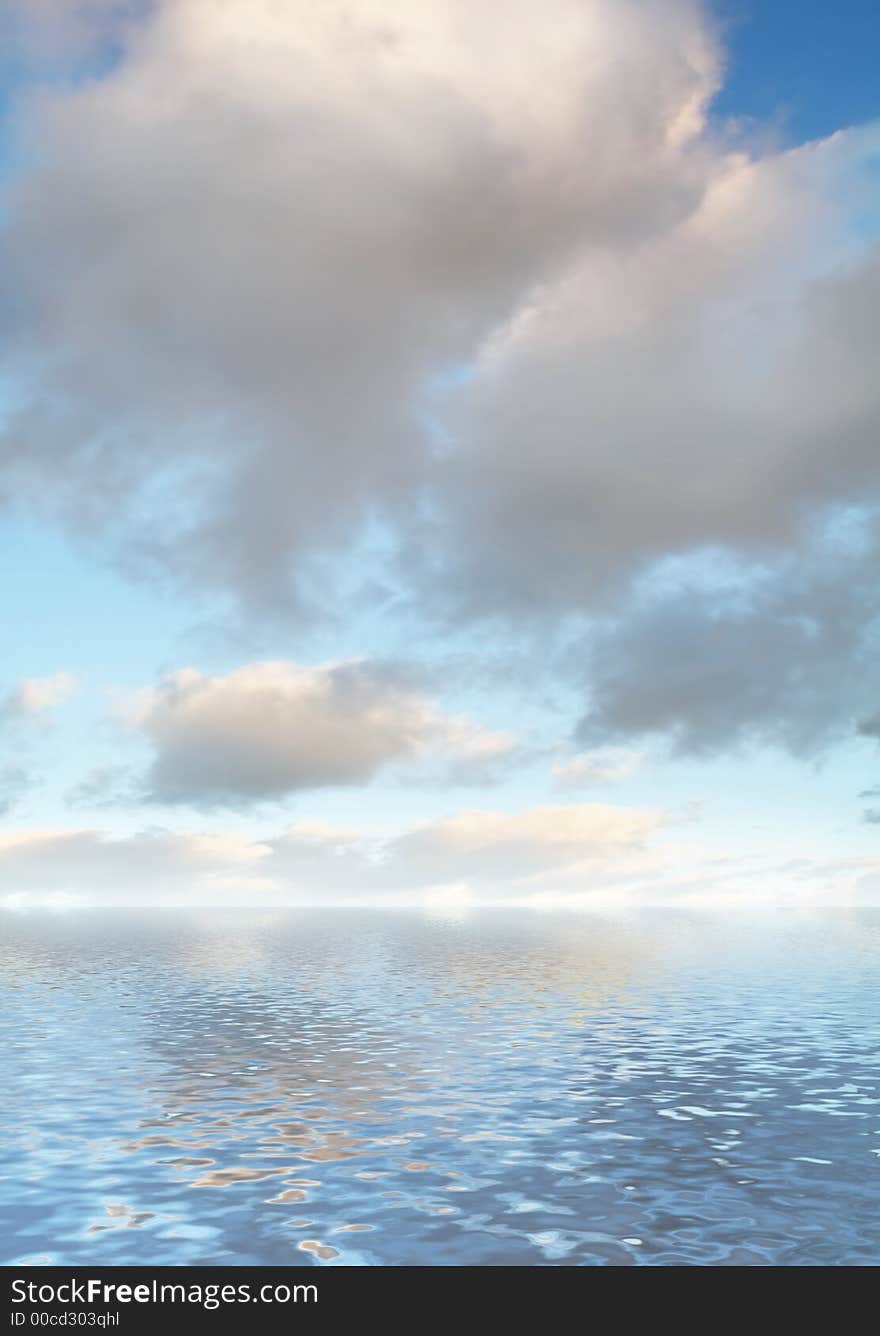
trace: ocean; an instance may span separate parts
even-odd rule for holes
[[[0,1240],[6,1264],[305,1265],[868,1265],[880,1262],[880,910],[709,912],[662,909],[611,914],[487,909],[457,916],[371,910],[96,912],[0,915]]]

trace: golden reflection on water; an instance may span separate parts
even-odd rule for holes
[[[326,1260],[339,1256],[338,1251],[332,1247],[324,1244],[317,1240],[307,1239],[300,1242],[298,1246],[302,1251],[313,1254],[321,1260]]]

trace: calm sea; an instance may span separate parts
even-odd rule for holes
[[[868,1264],[880,1262],[880,911],[716,916],[660,911],[618,917],[493,910],[452,922],[408,912],[0,915],[0,1239],[5,1263],[410,1265]]]

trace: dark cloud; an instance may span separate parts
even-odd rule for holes
[[[700,753],[752,742],[777,744],[805,754],[854,733],[857,718],[880,698],[880,677],[875,648],[880,622],[880,596],[876,586],[877,533],[869,529],[847,545],[834,525],[812,549],[767,566],[729,573],[728,582],[701,588],[695,575],[683,576],[662,592],[646,592],[624,605],[617,616],[595,630],[583,652],[588,664],[590,708],[578,729],[582,740],[665,733],[678,751]]]

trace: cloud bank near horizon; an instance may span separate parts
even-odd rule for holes
[[[178,906],[195,909],[208,905],[253,907],[409,905],[448,913],[495,905],[594,907],[787,904],[792,906],[880,904],[880,857],[762,861],[746,856],[719,858],[696,842],[662,839],[676,820],[660,811],[594,803],[539,807],[516,813],[471,809],[379,839],[367,831],[302,820],[264,838],[213,831],[178,832],[156,827],[113,838],[93,829],[24,830],[0,836],[0,908],[8,910]]]

